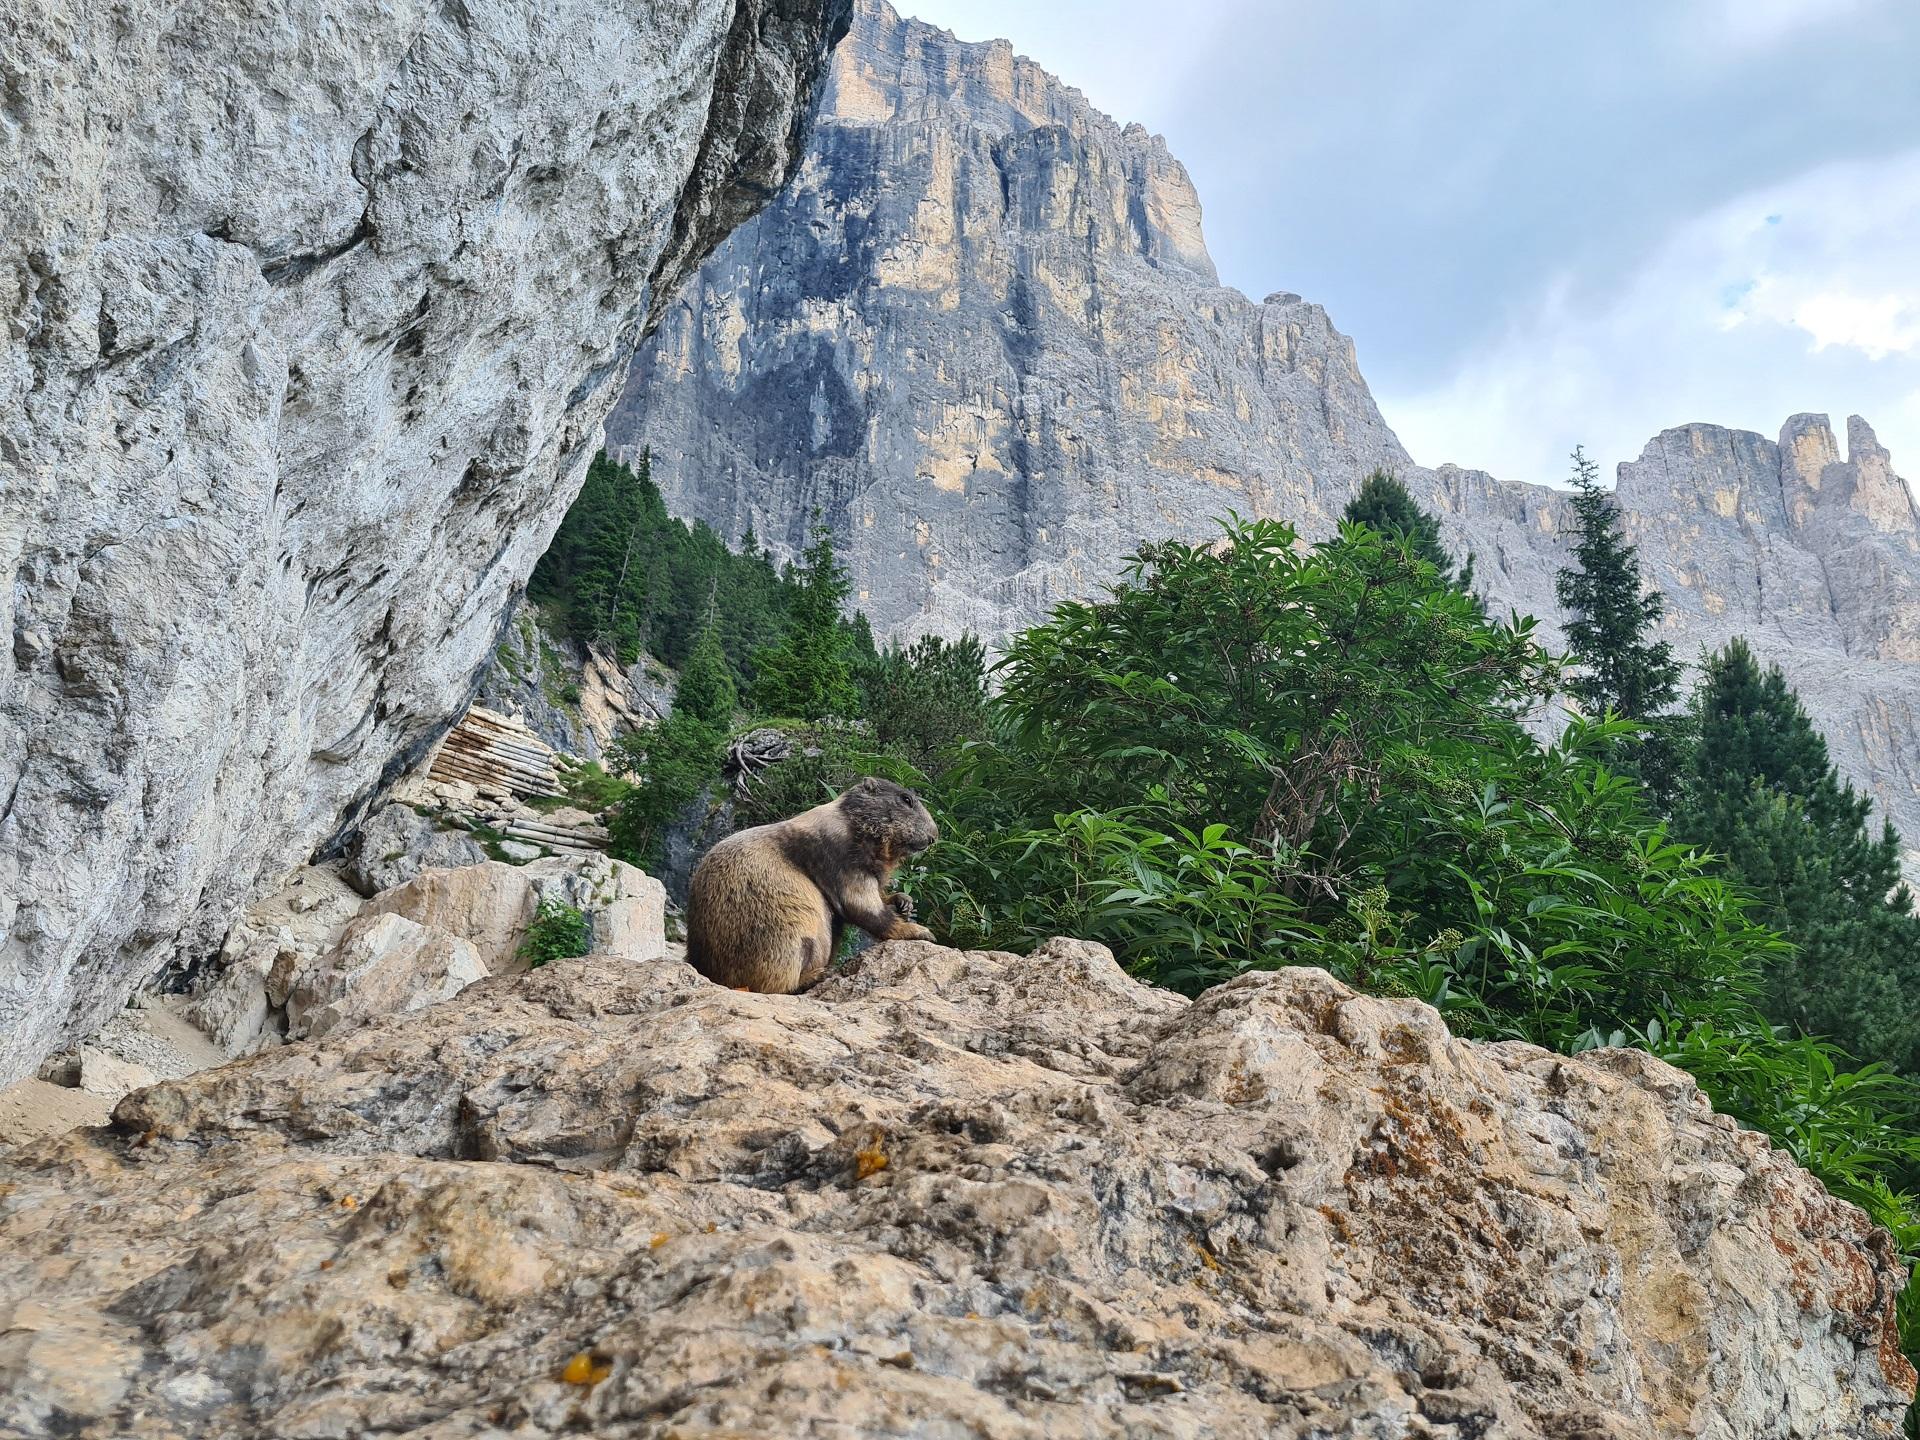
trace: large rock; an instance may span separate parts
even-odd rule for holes
[[[300,867],[277,891],[254,902],[233,925],[214,961],[193,978],[185,1004],[186,1017],[217,1044],[225,1056],[239,1055],[284,1039],[284,1008],[291,976],[334,947],[359,910],[363,900],[345,878],[341,864]]]
[[[368,897],[411,880],[427,869],[463,867],[484,862],[488,856],[479,844],[463,831],[443,829],[432,820],[404,803],[389,803],[376,812],[352,837],[346,851],[345,877],[360,895]]]
[[[1322,1437],[1893,1440],[1913,1379],[1894,1342],[1891,1241],[1756,1136],[1713,1114],[1686,1075],[1632,1052],[1564,1059],[1524,1045],[1463,1044],[1422,1004],[1361,998],[1316,970],[1247,976],[1190,1003],[1130,981],[1099,947],[1055,941],[1027,959],[909,943],[878,946],[804,997],[740,995],[677,965],[587,959],[474,985],[450,1003],[151,1088],[120,1103],[114,1129],[40,1143],[0,1162],[0,1430],[85,1436],[707,1436]],[[88,1196],[87,1224],[70,1224],[72,1195]]]
[[[456,869],[427,871],[414,880],[373,897],[361,910],[361,916],[394,914],[471,943],[489,970],[496,974],[523,967],[518,949],[543,899],[584,911],[593,924],[593,950],[643,961],[664,955],[665,890],[659,882],[635,867],[598,853],[584,856],[553,856],[519,866],[495,861]]]
[[[454,997],[469,985],[487,977],[489,971],[470,942],[393,914],[374,914],[355,921],[332,950],[301,970],[291,984],[287,1001],[288,1037],[293,1040],[322,1036],[341,1025],[374,1017],[407,1014]]]
[[[9,10],[0,63],[0,654],[0,1083],[93,1028],[170,957],[209,954],[247,898],[326,842],[461,709],[521,585],[578,485],[634,343],[714,243],[773,194],[799,157],[817,75],[846,20],[845,0],[346,0],[262,6],[237,0],[42,0]]]
[[[872,0],[859,0],[852,40],[838,50],[807,159],[791,187],[718,250],[639,354],[606,434],[619,454],[652,446],[653,476],[676,513],[796,555],[818,508],[832,527],[862,606],[883,638],[973,628],[995,641],[1113,580],[1141,541],[1208,535],[1226,512],[1285,518],[1313,537],[1327,534],[1360,481],[1376,465],[1396,471],[1438,518],[1455,553],[1471,552],[1492,611],[1539,615],[1549,641],[1559,640],[1554,574],[1568,561],[1565,495],[1459,468],[1415,466],[1376,408],[1349,342],[1320,307],[1286,291],[1257,302],[1216,282],[1192,182],[1159,138],[1115,123],[1004,42],[967,43]],[[1682,661],[1738,632],[1787,670],[1831,740],[1836,761],[1920,845],[1920,531],[1905,487],[1864,422],[1849,421],[1845,460],[1824,417],[1793,417],[1778,441],[1703,424],[1665,431],[1619,473],[1619,494],[1650,575],[1669,596],[1669,634]]]

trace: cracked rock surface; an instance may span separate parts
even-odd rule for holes
[[[1892,1336],[1896,1270],[1887,1238],[1756,1136],[1711,1113],[1687,1076],[1635,1052],[1564,1059],[1527,1046],[1462,1043],[1422,1004],[1360,997],[1316,970],[1250,975],[1189,1002],[1131,981],[1097,945],[1054,940],[1028,958],[901,942],[872,948],[805,997],[744,995],[709,984],[681,962],[592,957],[478,983],[444,1005],[259,1055],[124,1099],[112,1127],[25,1146],[0,1163],[0,1431],[98,1436],[672,1436],[1693,1437],[1894,1437],[1913,1381]]]
[[[0,1033],[0,1084],[95,1027],[163,962],[212,951],[241,905],[328,840],[464,706],[513,599],[581,481],[632,346],[682,280],[797,164],[824,55],[846,26],[846,0],[349,0],[285,3],[43,0],[9,16],[0,44],[0,637]]]

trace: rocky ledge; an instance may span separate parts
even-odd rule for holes
[[[737,1436],[1894,1437],[1913,1380],[1892,1335],[1896,1269],[1887,1238],[1757,1136],[1712,1113],[1687,1076],[1634,1052],[1564,1059],[1530,1047],[1459,1042],[1424,1005],[1365,998],[1311,969],[1247,976],[1190,1003],[1131,981],[1098,946],[1055,940],[1028,958],[901,942],[872,949],[806,997],[765,997],[716,988],[678,961],[597,956],[479,982],[431,1011],[354,1026],[127,1097],[111,1126],[26,1146],[0,1164],[0,1432],[100,1436]]]

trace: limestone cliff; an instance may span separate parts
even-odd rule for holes
[[[1004,43],[971,44],[864,0],[832,69],[815,138],[793,186],[714,254],[639,354],[607,433],[617,451],[654,445],[653,474],[677,512],[793,552],[817,508],[843,539],[861,602],[882,635],[973,628],[994,637],[1039,618],[1054,601],[1095,591],[1142,539],[1203,533],[1226,511],[1282,517],[1324,535],[1365,472],[1385,464],[1439,514],[1453,548],[1475,553],[1479,582],[1495,606],[1558,620],[1553,584],[1569,514],[1560,493],[1457,468],[1415,466],[1378,412],[1347,341],[1319,307],[1285,293],[1258,304],[1215,281],[1191,182],[1157,137],[1115,124]],[[1670,596],[1671,638],[1684,659],[1738,631],[1788,670],[1831,739],[1837,761],[1920,844],[1920,533],[1904,488],[1863,422],[1851,421],[1846,461],[1821,417],[1792,419],[1779,443],[1702,424],[1665,432],[1620,473],[1619,492],[1651,575]]]
[[[1523,1045],[1460,1042],[1420,1003],[1365,998],[1311,969],[1244,976],[1191,1002],[1131,981],[1099,947],[1055,940],[1028,958],[901,942],[871,949],[806,997],[725,991],[678,962],[599,956],[481,982],[429,1013],[378,1020],[130,1095],[108,1129],[33,1144],[0,1162],[0,1432],[84,1437],[593,1436],[1429,1437],[1433,1440],[1893,1440],[1914,1379],[1893,1338],[1891,1241],[1757,1136],[1711,1113],[1688,1077],[1636,1051],[1563,1058]]]
[[[0,700],[0,1082],[109,1013],[157,962],[180,950],[209,951],[256,884],[311,852],[462,707],[507,609],[579,483],[634,343],[687,273],[780,184],[799,157],[825,52],[846,25],[845,0],[479,0],[104,5],[48,0],[10,14],[0,44],[0,628],[9,640]]]

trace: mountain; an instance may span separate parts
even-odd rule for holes
[[[816,512],[836,531],[864,608],[882,637],[974,629],[996,638],[1040,618],[1057,599],[1095,592],[1143,539],[1206,533],[1226,511],[1288,518],[1309,535],[1327,534],[1361,478],[1377,465],[1394,470],[1438,517],[1452,549],[1475,554],[1477,581],[1494,607],[1538,615],[1557,638],[1553,585],[1570,516],[1563,493],[1453,466],[1417,466],[1380,415],[1348,341],[1319,306],[1286,292],[1257,303],[1216,280],[1191,180],[1158,137],[1115,123],[1004,42],[967,43],[872,0],[858,0],[852,31],[836,53],[807,156],[788,190],[720,247],[664,313],[607,423],[609,447],[628,457],[651,445],[654,477],[677,513],[793,554]],[[1794,416],[1777,442],[1701,423],[1665,431],[1619,470],[1618,493],[1650,579],[1669,594],[1669,637],[1685,659],[1737,632],[1786,669],[1831,740],[1836,760],[1908,835],[1920,839],[1920,527],[1905,488],[1864,421],[1850,420],[1845,459],[1824,417]]]
[[[781,184],[798,159],[826,52],[847,25],[846,0],[702,0],[612,7],[583,0],[156,5],[42,0],[9,19],[0,64],[0,567],[0,627],[11,640],[0,685],[0,1084],[99,1023],[163,963],[209,955],[243,901],[347,826],[380,786],[460,713],[523,582],[580,483],[635,342],[686,273]]]

